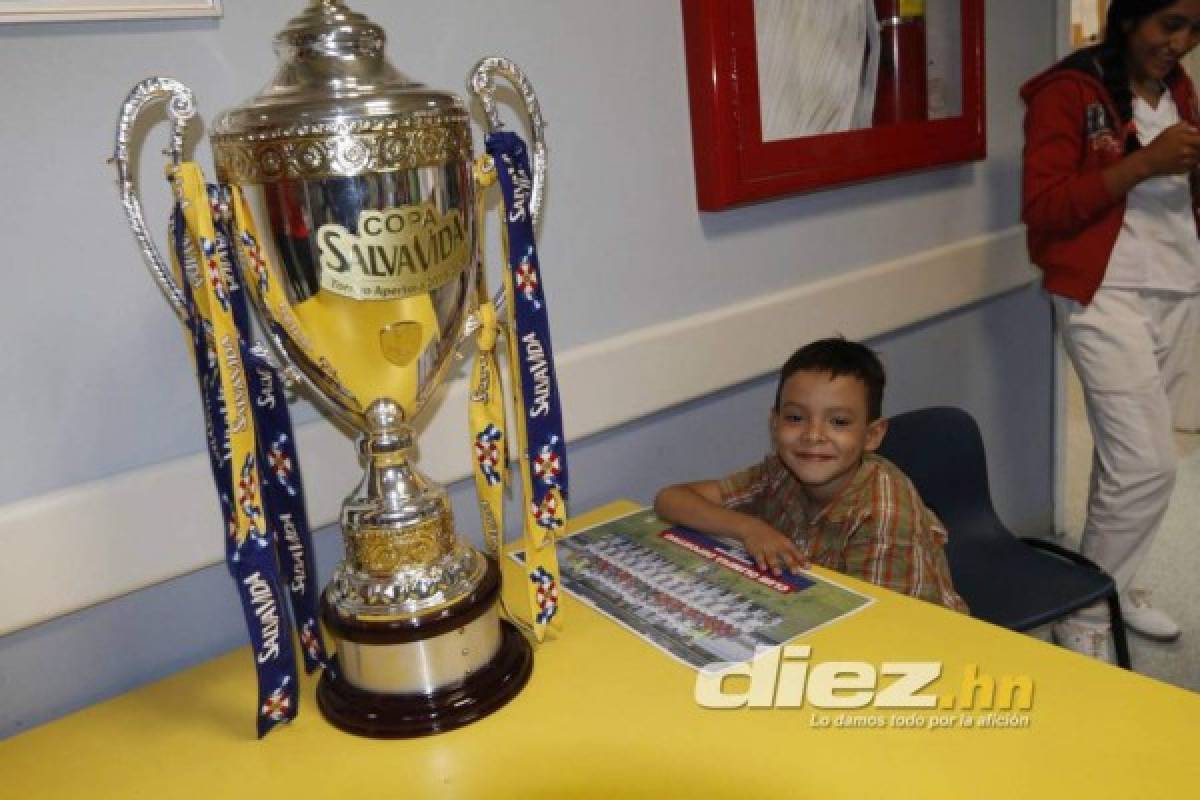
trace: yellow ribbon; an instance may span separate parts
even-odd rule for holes
[[[172,249],[175,268],[184,280],[191,278],[197,311],[206,323],[207,345],[218,366],[224,404],[221,410],[225,420],[231,459],[230,467],[236,496],[230,499],[235,513],[233,536],[239,545],[249,536],[266,536],[260,478],[256,452],[256,433],[245,370],[239,347],[239,335],[232,311],[228,276],[217,249],[217,237],[205,181],[198,165],[188,162],[168,168],[168,173],[180,196],[183,214],[195,263],[195,275],[187,276]]]
[[[249,274],[245,275],[249,290],[255,297],[259,305],[270,310],[272,317],[287,329],[289,343],[299,350],[301,357],[319,370],[322,376],[322,389],[339,393],[348,400],[347,405],[355,407],[354,396],[344,384],[330,360],[304,332],[306,326],[299,320],[284,291],[282,283],[263,246],[253,215],[239,186],[230,184],[229,189],[236,232],[236,245]]]
[[[468,411],[475,465],[474,476],[485,544],[489,552],[498,559],[503,556],[503,493],[508,484],[506,427],[502,383],[495,350],[499,327],[494,308],[486,295],[486,287],[480,274],[480,320],[482,324],[477,336],[477,354],[472,370]]]
[[[506,467],[508,454],[502,384],[495,350],[501,329],[481,271],[478,280],[480,329],[477,335],[477,354],[472,372],[469,416],[476,466],[474,474],[485,542],[489,550],[499,558],[506,554],[503,511],[504,491],[509,479]],[[529,628],[537,641],[543,641],[548,627],[559,628],[560,614],[555,614],[548,624],[539,620],[538,612],[543,607],[545,586],[527,577],[540,568],[553,577],[556,593],[559,577],[554,534],[539,524],[537,510],[533,505],[532,466],[529,462],[524,403],[517,375],[510,375],[509,385],[515,418],[516,448],[521,460],[520,472],[525,503],[522,540],[514,548],[523,550],[526,593],[529,615]],[[515,330],[515,296],[511,270],[503,268],[507,333]],[[480,187],[485,188],[496,180],[490,156],[483,156],[476,162],[474,173]],[[506,335],[509,371],[520,365],[519,345],[514,336]],[[564,501],[558,489],[551,489],[549,501],[565,512]],[[508,243],[506,229],[501,225],[501,238],[504,262],[508,263]],[[480,237],[484,229],[482,191],[477,204]]]

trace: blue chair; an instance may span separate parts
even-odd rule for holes
[[[957,408],[935,407],[894,415],[879,452],[908,474],[927,505],[938,515],[950,532],[946,552],[954,585],[969,606],[972,616],[1012,630],[1026,631],[1060,619],[1101,599],[1108,602],[1117,663],[1128,670],[1132,668],[1116,586],[1111,576],[1085,557],[1042,539],[1017,537],[999,520],[991,500],[985,452],[979,428],[969,413]]]

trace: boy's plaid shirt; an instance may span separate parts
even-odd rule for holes
[[[953,588],[944,551],[947,535],[945,527],[924,504],[911,481],[895,465],[880,456],[868,453],[851,481],[835,499],[810,520],[806,518],[801,485],[774,454],[761,463],[719,481],[723,506],[756,516],[794,540],[812,563],[903,593],[966,613],[967,605]]]

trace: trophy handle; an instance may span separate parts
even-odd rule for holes
[[[131,90],[121,108],[116,132],[114,153],[108,162],[115,165],[122,202],[130,226],[141,250],[143,258],[152,276],[177,317],[182,321],[186,321],[185,297],[147,230],[141,202],[135,186],[129,160],[129,146],[133,126],[140,113],[148,107],[162,101],[167,101],[167,113],[171,121],[170,147],[165,152],[177,166],[182,162],[183,137],[188,123],[195,113],[195,104],[193,92],[180,81],[166,77],[151,77],[140,82]]]
[[[165,101],[171,124],[170,145],[164,152],[177,167],[183,160],[183,138],[188,124],[196,110],[193,92],[183,82],[167,77],[150,77],[136,84],[126,97],[119,114],[113,155],[107,162],[115,166],[123,207],[148,269],[176,316],[186,325],[188,313],[184,294],[158,249],[146,226],[142,205],[133,178],[129,156],[132,129],[139,115],[149,106]],[[255,352],[282,375],[287,392],[294,392],[297,386],[303,384],[300,371],[286,360],[275,359],[260,343],[254,343]]]
[[[487,117],[489,132],[504,128],[499,116],[494,94],[496,89],[494,76],[498,75],[508,80],[520,94],[530,121],[532,145],[531,162],[533,181],[530,208],[535,228],[539,223],[546,182],[546,151],[544,135],[545,123],[542,116],[539,102],[531,84],[522,69],[512,61],[502,57],[492,56],[481,59],[472,71],[469,86],[471,91],[479,100]]]
[[[545,123],[537,96],[526,74],[516,63],[504,57],[490,56],[480,60],[471,71],[469,89],[479,100],[487,117],[489,133],[503,128],[495,99],[495,76],[499,75],[509,81],[520,94],[530,121],[532,147],[531,160],[533,179],[530,206],[535,232],[540,222],[547,172],[547,159],[544,133]],[[506,300],[501,288],[495,293],[492,302],[499,318],[504,319]],[[462,341],[474,334],[480,326],[478,314],[472,314],[465,327]]]

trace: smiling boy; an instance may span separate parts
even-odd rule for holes
[[[708,480],[669,486],[658,493],[654,508],[662,519],[708,533],[740,540],[760,568],[777,574],[813,563],[962,612],[967,606],[953,589],[944,552],[946,529],[921,500],[913,484],[897,467],[874,453],[885,435],[888,423],[881,415],[885,372],[875,353],[858,343],[836,338],[817,341],[798,350],[783,366],[770,422],[773,451],[763,462],[721,480]]]

